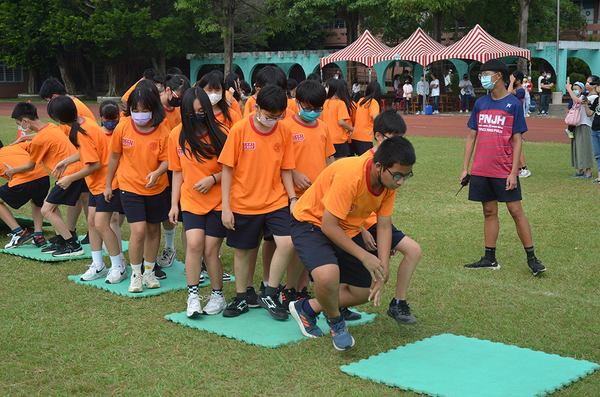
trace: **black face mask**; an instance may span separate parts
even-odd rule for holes
[[[168,102],[171,107],[180,107],[181,103],[181,99],[174,96],[170,99],[168,99]]]

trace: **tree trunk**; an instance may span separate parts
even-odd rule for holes
[[[74,83],[71,78],[70,73],[69,62],[67,57],[64,53],[60,53],[57,57],[61,77],[65,86],[67,93],[71,95],[76,95],[76,88]]]
[[[30,94],[34,94],[35,92],[35,79],[37,70],[33,68],[31,69],[29,69],[28,84],[28,89],[27,93]]]
[[[522,48],[527,48],[527,33],[528,21],[529,9],[531,0],[519,0],[520,5],[519,24],[518,42],[518,46]],[[519,58],[517,64],[517,69],[525,73],[527,72],[527,60],[524,58]]]
[[[82,60],[80,54],[75,54],[75,62],[76,70],[82,78],[86,88],[86,97],[91,98],[95,97],[95,90],[91,83],[87,73],[83,65]],[[92,72],[93,74],[93,69]]]
[[[234,1],[230,0],[225,2],[224,16],[225,18],[225,25],[223,26],[224,54],[224,75],[226,76],[233,72],[233,63],[234,41],[235,26],[234,23],[235,5]]]
[[[160,52],[159,51],[158,57],[158,61],[156,57],[152,57],[152,61],[153,67],[154,68],[158,75],[165,76],[166,74],[166,58],[164,53]]]
[[[106,62],[105,67],[105,71],[108,77],[108,92],[105,96],[112,97],[118,97],[117,88],[117,80],[116,65],[117,61],[115,59],[111,59]]]
[[[345,9],[338,13],[341,19],[345,21],[346,25],[347,45],[349,45],[356,41],[358,37],[359,13],[355,11],[349,12]],[[352,61],[347,61],[346,66],[346,72],[344,76],[349,88],[350,88],[357,75],[356,62]]]

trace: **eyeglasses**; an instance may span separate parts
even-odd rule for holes
[[[285,112],[280,115],[281,116],[275,117],[267,117],[261,109],[258,109],[258,111],[260,111],[266,122],[267,121],[280,121],[284,119],[284,114]]]
[[[307,112],[322,112],[323,110],[323,108],[305,108],[300,105],[298,106],[303,110]]]
[[[481,82],[482,77],[489,77],[487,76],[491,77],[496,76],[494,75],[498,74],[498,72],[495,73],[490,75],[487,75],[479,74],[478,77]]]
[[[406,180],[414,176],[414,174],[411,170],[410,172],[406,174],[400,173],[395,174],[391,172],[387,167],[386,169],[395,181],[402,179]]]

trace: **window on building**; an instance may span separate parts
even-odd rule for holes
[[[330,23],[326,24],[321,27],[325,30],[340,29],[345,29],[346,27],[346,23],[342,20],[338,18],[335,19],[335,20]]]
[[[23,75],[21,67],[15,68],[6,68],[4,63],[0,63],[0,82],[23,82]]]

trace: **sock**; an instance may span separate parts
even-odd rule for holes
[[[10,231],[14,234],[21,234],[23,232],[23,228],[19,226],[19,227],[16,228]]]
[[[145,260],[143,262],[145,271],[153,271],[155,264],[154,262],[149,262]]]
[[[77,235],[76,230],[75,228],[74,230],[70,231],[72,237],[76,237],[77,239]]]
[[[489,260],[491,262],[495,262],[496,260],[495,254],[496,248],[494,247],[487,247],[486,245],[485,250],[485,258]]]
[[[41,236],[43,236],[43,232],[41,231],[34,231],[34,237]]]
[[[240,293],[236,292],[236,299],[241,301],[242,300],[247,300],[247,293]]]
[[[268,287],[268,281],[262,281],[262,284],[265,288]]]
[[[273,296],[277,295],[278,292],[278,288],[267,286],[265,290],[265,295],[268,296]]]
[[[115,255],[117,256],[110,256],[111,266],[111,267],[116,266],[121,266],[121,259],[120,255]]]
[[[188,291],[189,295],[196,294],[194,295],[198,295],[198,286],[197,284],[195,285],[188,285]]]
[[[175,228],[171,230],[164,230],[165,242],[165,247],[174,248],[174,242],[175,232]]]
[[[100,251],[91,251],[92,258],[92,262],[97,265],[99,266],[100,265],[104,266],[102,256],[102,250],[98,250]]]
[[[308,315],[312,317],[316,317],[317,315],[317,313],[312,308],[309,303],[309,299],[305,299],[302,307],[303,311],[307,313]]]
[[[527,260],[535,258],[534,247],[532,246],[530,247],[526,247],[524,248],[527,255]]]
[[[406,304],[406,300],[401,300],[393,298],[391,304],[393,305],[397,305],[401,303],[402,303]]]
[[[222,293],[222,288],[217,290],[213,289],[212,290],[212,294],[223,296],[224,296],[223,291]]]
[[[142,263],[136,265],[132,264],[131,265],[133,274],[137,274],[139,275],[143,274],[141,273]]]

